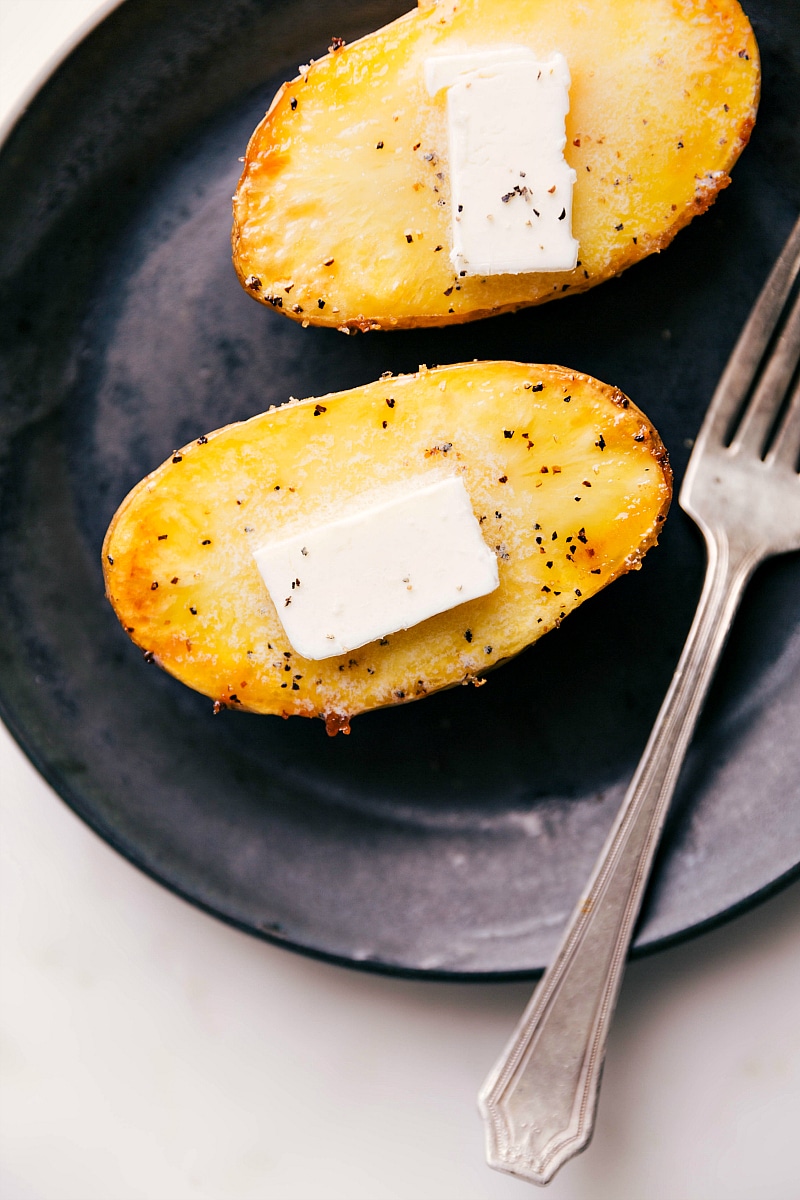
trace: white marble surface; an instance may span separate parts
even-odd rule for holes
[[[109,850],[64,807],[0,727],[0,1197],[4,1200],[498,1200],[525,1195],[525,1185],[486,1169],[474,1095],[528,996],[526,985],[468,986],[414,983],[362,975],[299,958],[234,932],[161,889]],[[565,1168],[548,1193],[557,1200],[796,1200],[800,1193],[796,1127],[800,1106],[800,891],[797,885],[729,926],[630,968],[611,1041],[595,1141],[586,1154]],[[0,120],[65,40],[102,5],[94,0],[0,0]]]

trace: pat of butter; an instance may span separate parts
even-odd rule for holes
[[[499,584],[497,559],[484,541],[461,477],[450,476],[416,488],[402,497],[368,502],[361,511],[254,550],[254,557],[290,643],[298,654],[311,660],[328,658],[354,649],[493,591]]]
[[[571,270],[577,265],[578,244],[572,234],[572,199],[576,173],[564,160],[570,79],[567,63],[560,53],[543,63],[525,46],[430,58],[425,63],[425,84],[431,96],[446,87],[452,218],[452,264],[458,275],[488,275]]]

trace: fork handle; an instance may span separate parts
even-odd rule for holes
[[[708,567],[699,605],[676,671],[637,769],[583,895],[571,917],[554,960],[539,983],[511,1039],[481,1090],[478,1103],[486,1124],[488,1161],[492,1167],[546,1185],[563,1163],[586,1147],[591,1138],[608,1032],[630,942],[670,800],[690,740],[743,591],[759,557],[747,549],[732,549],[726,540],[707,533]]]

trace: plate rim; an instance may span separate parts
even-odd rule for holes
[[[77,793],[68,782],[62,779],[24,734],[5,702],[5,696],[0,689],[0,719],[34,768],[54,791],[56,798],[65,804],[101,840],[147,877],[193,907],[231,927],[274,946],[329,964],[378,975],[415,980],[458,983],[495,983],[538,980],[546,967],[502,971],[472,971],[414,968],[374,958],[358,959],[332,953],[291,938],[284,938],[238,919],[192,895],[151,867],[126,840],[86,809]],[[763,886],[722,911],[677,931],[645,943],[631,946],[628,959],[644,958],[694,939],[729,923],[800,879],[800,862]]]

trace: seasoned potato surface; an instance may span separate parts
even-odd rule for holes
[[[111,523],[102,551],[108,596],[131,639],[164,668],[220,705],[262,713],[324,717],[333,733],[363,710],[408,701],[460,682],[475,681],[490,667],[522,650],[615,577],[638,566],[643,553],[655,542],[671,496],[671,475],[659,437],[642,413],[618,390],[561,367],[489,362],[443,367],[379,381],[347,392],[292,403],[200,438],[174,454],[130,493]],[[344,514],[375,488],[412,486],[452,474],[461,475],[485,540],[498,557],[500,585],[494,592],[340,657],[309,662],[293,652],[251,554],[254,547]]]
[[[760,77],[757,47],[747,17],[733,0],[441,0],[411,13],[352,45],[334,49],[281,89],[250,142],[234,205],[233,251],[236,270],[251,295],[296,320],[348,330],[449,324],[529,305],[591,287],[663,247],[730,182],[728,173],[749,137],[755,119]],[[573,231],[579,242],[578,267],[566,272],[455,278],[449,258],[451,221],[444,92],[431,99],[424,87],[423,64],[431,56],[509,45],[528,46],[541,60],[561,51],[572,74],[565,157],[575,171]]]

